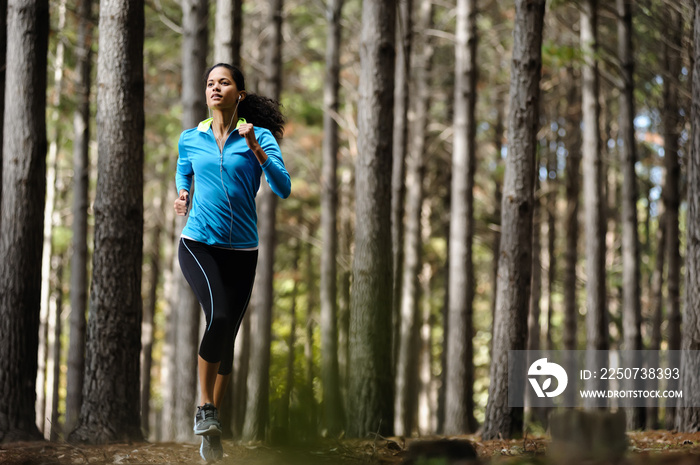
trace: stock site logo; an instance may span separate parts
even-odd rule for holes
[[[528,373],[529,381],[538,397],[555,397],[561,394],[566,388],[568,381],[568,377],[566,372],[562,366],[552,362],[547,362],[546,358],[536,360],[529,368]],[[549,391],[552,384],[552,378],[556,378],[557,382],[556,389]],[[544,376],[548,376],[540,386],[539,381]]]

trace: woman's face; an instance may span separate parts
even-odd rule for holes
[[[207,79],[206,88],[206,97],[208,108],[223,110],[229,108],[234,108],[240,96],[242,97],[242,92],[239,92],[230,72],[227,68],[220,66],[211,70]]]

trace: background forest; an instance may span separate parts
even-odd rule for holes
[[[206,117],[203,72],[220,60],[242,65],[248,89],[280,100],[288,120],[281,148],[292,179],[292,197],[276,204],[265,188],[259,195],[261,254],[253,299],[236,343],[234,374],[224,411],[228,437],[277,441],[346,436],[483,433],[484,438],[509,437],[523,432],[523,413],[508,407],[503,368],[508,349],[677,349],[694,347],[700,336],[680,324],[698,313],[697,275],[683,259],[697,256],[697,213],[688,206],[699,172],[691,170],[691,92],[694,22],[699,6],[689,0],[510,0],[375,0],[170,1],[0,0],[6,22],[0,23],[4,93],[3,158],[0,240],[0,442],[43,436],[101,443],[135,439],[188,442],[197,398],[196,359],[201,312],[180,272],[175,246],[183,225],[172,209],[178,134]],[[699,430],[697,408],[629,413],[628,428]],[[528,428],[546,428],[545,418],[527,417]],[[110,98],[114,86],[127,91]]]

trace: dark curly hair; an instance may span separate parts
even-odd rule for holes
[[[281,111],[281,105],[278,101],[247,91],[245,99],[241,100],[238,109],[238,113],[239,117],[244,118],[248,123],[268,129],[278,140],[282,139],[284,131],[285,118]],[[229,70],[236,85],[239,91],[245,90],[245,80],[242,72],[238,67],[225,63],[217,63],[207,70],[204,76],[206,82],[211,71],[218,67],[223,67]]]

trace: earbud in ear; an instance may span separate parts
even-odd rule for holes
[[[242,96],[243,95],[239,95],[238,100],[240,100]]]

